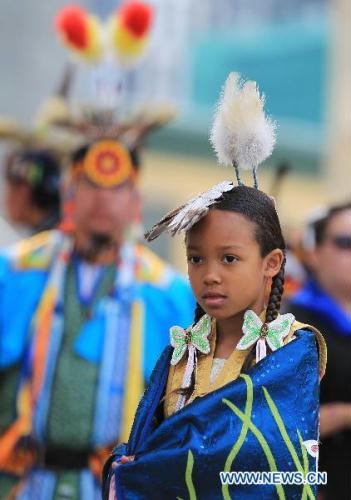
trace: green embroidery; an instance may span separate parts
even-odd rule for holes
[[[240,350],[245,350],[257,342],[260,338],[264,337],[271,350],[274,351],[283,346],[283,340],[288,334],[290,332],[291,326],[295,319],[293,315],[289,313],[284,315],[278,316],[278,318],[272,322],[264,324],[252,309],[245,312],[243,326],[243,336],[240,340],[236,348]],[[265,331],[261,328],[264,326],[266,327]]]
[[[278,471],[277,466],[275,460],[268,443],[259,429],[249,420],[248,426],[251,431],[257,439],[266,457],[270,468],[270,471],[274,472]],[[227,405],[244,423],[245,421],[245,415],[239,408],[229,401],[223,398],[223,403]],[[285,500],[285,494],[282,485],[276,485],[276,488],[279,500]]]
[[[228,456],[224,466],[224,472],[229,472],[230,471],[235,458],[240,450],[243,444],[249,429],[249,422],[251,421],[251,417],[253,401],[253,386],[252,381],[250,377],[246,375],[241,375],[246,384],[247,393],[247,397],[245,407],[245,418],[238,438],[231,450]],[[222,493],[224,500],[230,500],[229,490],[229,486],[230,485],[226,484],[222,486]]]
[[[194,463],[194,459],[191,450],[189,450],[188,453],[187,465],[186,467],[185,480],[188,490],[189,496],[189,500],[196,500],[196,493],[194,485],[192,479],[192,474]]]
[[[303,439],[298,429],[297,433],[301,449],[303,460],[303,465],[304,473],[305,477],[306,477],[309,471],[309,462],[306,448],[304,444],[303,443]],[[304,485],[301,500],[306,500],[307,498],[307,485]]]
[[[208,315],[204,315],[194,327],[187,331],[180,327],[176,326],[171,327],[170,332],[170,336],[171,344],[174,349],[172,356],[171,365],[175,365],[181,360],[187,349],[191,343],[196,349],[205,354],[210,353],[210,345],[207,337],[211,331],[211,320]]]
[[[273,472],[278,472],[276,461],[269,445],[263,434],[251,420],[253,401],[253,386],[252,379],[247,375],[243,374],[239,376],[245,380],[247,393],[246,396],[245,411],[243,412],[235,405],[230,401],[226,399],[222,400],[230,409],[243,423],[240,433],[230,452],[227,457],[224,467],[224,472],[230,472],[233,463],[244,443],[244,442],[249,429],[256,438],[262,449],[266,457],[270,471]],[[269,408],[296,467],[297,471],[302,473],[306,477],[309,471],[309,461],[307,453],[300,431],[297,428],[297,434],[301,449],[302,459],[302,464],[287,431],[278,409],[266,388],[262,387],[263,392]],[[192,479],[192,475],[194,464],[194,459],[191,450],[189,450],[185,475],[185,479],[188,490],[190,500],[196,500],[196,493]],[[315,500],[315,497],[309,484],[304,484],[302,491],[302,500]],[[282,485],[275,485],[279,500],[286,500],[284,489]],[[224,500],[230,500],[229,485],[222,485],[222,494]],[[176,500],[181,500],[178,496]]]
[[[304,473],[304,471],[293,444],[290,439],[285,427],[284,423],[276,406],[267,389],[263,387],[263,391],[269,407],[275,421],[278,427],[282,437],[288,449],[296,467],[297,471]],[[309,498],[313,499],[315,498],[310,485],[306,485]]]

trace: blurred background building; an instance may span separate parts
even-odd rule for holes
[[[261,90],[266,95],[267,109],[278,122],[278,143],[274,154],[260,174],[263,189],[272,191],[277,168],[283,165],[289,170],[277,192],[279,212],[286,229],[298,227],[311,209],[317,205],[350,197],[351,131],[351,0],[163,0],[150,0],[156,11],[156,22],[149,52],[138,69],[128,75],[128,91],[124,96],[124,102],[131,106],[169,102],[178,108],[178,116],[169,126],[153,136],[146,146],[142,185],[145,201],[145,224],[149,226],[163,212],[219,180],[232,177],[232,172],[217,167],[208,139],[214,107],[224,80],[230,71],[238,71],[247,79],[257,80]],[[29,125],[42,100],[55,89],[68,56],[57,41],[52,26],[54,16],[59,8],[70,3],[62,0],[43,1],[39,0],[2,0],[0,7],[0,114],[11,115]],[[79,63],[72,100],[88,102],[95,100],[94,81],[100,73]],[[79,4],[105,17],[120,3],[116,0],[80,0]],[[168,238],[162,238],[153,247],[183,268],[184,263],[178,247],[170,248]],[[7,241],[14,236],[2,221],[1,238]]]

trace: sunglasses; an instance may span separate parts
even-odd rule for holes
[[[326,237],[326,240],[328,240],[332,243],[335,248],[342,250],[351,250],[351,235],[331,235]]]

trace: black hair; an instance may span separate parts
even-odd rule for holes
[[[89,149],[90,145],[86,144],[86,145],[80,147],[73,152],[71,156],[71,160],[73,165],[77,163],[78,163],[84,159]]]
[[[61,172],[59,162],[55,155],[52,151],[44,149],[30,149],[12,152],[7,158],[6,163],[6,177],[9,182],[16,184],[26,183],[30,187],[32,203],[41,210],[59,215],[60,209],[60,180]]]
[[[242,215],[255,224],[255,238],[260,248],[261,257],[266,257],[273,249],[281,249],[284,254],[284,259],[280,271],[273,277],[271,291],[266,312],[265,322],[268,323],[275,320],[279,313],[281,301],[284,289],[285,259],[285,249],[286,247],[274,201],[269,196],[258,189],[246,186],[238,186],[224,193],[210,209],[222,210],[235,212]],[[194,321],[196,323],[205,313],[199,304],[196,305]]]
[[[309,225],[313,232],[315,245],[317,246],[321,245],[324,241],[330,221],[337,215],[342,212],[351,209],[351,201],[340,204],[331,206],[325,216],[314,221]]]
[[[222,194],[218,201],[209,208],[212,209],[235,212],[244,216],[255,225],[255,231],[254,235],[260,249],[261,256],[264,257],[270,253],[273,249],[281,249],[284,254],[284,258],[280,269],[273,279],[265,319],[265,324],[275,320],[279,313],[284,288],[285,260],[285,251],[286,247],[274,201],[271,197],[256,188],[240,185]],[[189,388],[178,389],[177,393],[189,398],[193,392],[195,384],[195,375],[193,371]],[[254,358],[254,352],[252,349],[246,358],[242,368],[242,372],[246,372],[252,366]],[[194,324],[198,322],[205,312],[197,302],[194,317]]]

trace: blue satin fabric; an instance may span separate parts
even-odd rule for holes
[[[242,430],[243,422],[222,400],[228,400],[244,413],[247,400],[247,383],[242,377],[218,390],[198,399],[164,421],[156,428],[153,418],[165,388],[172,349],[166,348],[153,373],[150,384],[139,406],[128,445],[117,448],[109,463],[119,458],[121,454],[136,455],[135,461],[121,465],[116,470],[116,491],[118,500],[165,499],[191,499],[185,477],[187,462],[190,449],[194,459],[191,480],[198,500],[214,500],[223,498],[219,474],[224,469],[226,460]],[[299,329],[295,340],[268,356],[247,372],[253,384],[253,398],[251,421],[263,435],[275,460],[278,471],[297,471],[296,464],[270,409],[263,388],[267,390],[275,404],[299,461],[303,465],[302,447],[297,431],[303,440],[318,440],[318,424],[319,408],[318,355],[314,333]],[[270,471],[268,461],[262,447],[253,432],[249,429],[231,466],[231,471]],[[269,499],[278,498],[277,488],[273,485],[229,486],[228,494],[235,499]],[[291,486],[283,485],[285,499],[301,499],[303,486],[297,485]],[[109,479],[112,473],[107,465],[105,469],[105,498],[107,498]],[[307,456],[309,471],[314,471],[316,466],[315,459]],[[316,486],[311,486],[310,493],[316,494]]]
[[[9,259],[0,255],[0,371],[18,362],[24,352],[28,336],[30,321],[37,306],[45,284],[47,276],[47,272],[40,270],[29,270],[25,272],[20,272],[12,267]]]

